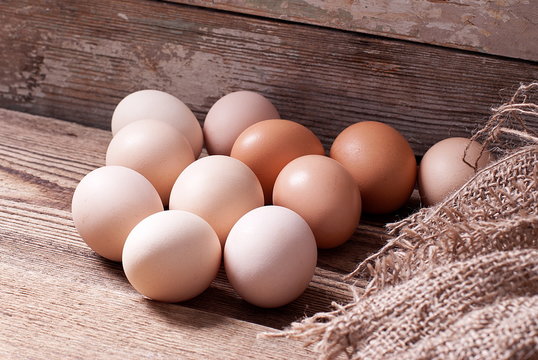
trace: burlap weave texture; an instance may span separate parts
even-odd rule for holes
[[[392,239],[379,251],[363,261],[348,278],[367,275],[370,281],[365,289],[352,288],[355,300],[345,306],[334,304],[336,310],[317,314],[294,324],[278,335],[300,339],[314,347],[322,359],[333,359],[340,356],[358,359],[538,359],[538,138],[526,125],[526,120],[538,121],[538,105],[532,100],[538,93],[538,82],[521,86],[507,103],[494,110],[492,117],[474,136],[490,149],[499,153],[499,160],[480,171],[460,189],[436,206],[422,209],[404,220],[386,227]]]

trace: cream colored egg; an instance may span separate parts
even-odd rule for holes
[[[227,276],[232,286],[243,299],[257,306],[269,308],[282,306],[292,301],[302,294],[312,279],[315,270],[317,259],[317,250],[314,235],[305,220],[292,210],[278,206],[266,206],[252,210],[239,219],[230,232],[224,248],[224,263]]]
[[[162,91],[146,89],[134,92],[128,95],[119,102],[114,111],[111,122],[111,128],[114,135],[122,128],[126,125],[137,120],[150,119],[160,120],[169,123],[177,128],[189,141],[192,147],[193,152],[196,158],[200,155],[203,145],[203,135],[201,127],[195,116],[192,112],[183,102],[172,95]]]
[[[190,211],[200,216],[210,224],[216,232],[220,241],[223,245],[231,228],[240,217],[249,211],[264,204],[264,198],[261,186],[256,176],[250,168],[237,159],[221,155],[215,155],[202,158],[189,165],[179,176],[172,189],[169,205],[170,209]]]
[[[76,188],[72,200],[72,216],[76,228],[82,238],[90,248],[103,257],[115,261],[121,261],[122,252],[124,243],[129,233],[138,222],[150,215],[163,210],[163,205],[157,192],[151,184],[145,177],[133,170],[122,166],[105,166],[92,171],[83,178]]]
[[[195,160],[190,144],[183,134],[176,128],[168,123],[159,120],[148,119],[136,121],[125,126],[113,137],[107,149],[106,160],[106,165],[119,165],[131,168],[145,176],[157,190],[165,206],[168,204],[170,193],[175,181],[184,168]]]
[[[123,267],[128,280],[138,292],[152,299],[165,302],[178,302],[188,300],[198,295],[207,289],[219,270],[222,255],[220,243],[216,234],[209,224],[197,215],[184,211],[172,210],[157,213],[148,217],[135,226],[126,240],[123,252]]]
[[[477,169],[483,168],[493,160],[493,156],[486,150],[482,152],[482,145],[475,141],[470,143],[470,139],[459,137],[454,137],[445,139],[433,145],[424,155],[420,164],[418,175],[418,184],[420,196],[423,205],[428,206],[441,202],[443,199],[463,185],[476,173],[473,167],[478,158]],[[464,160],[464,151],[469,144],[468,150]]]
[[[253,124],[263,120],[280,118],[278,111],[270,101],[262,95],[251,91],[238,91],[226,95],[218,100],[210,109],[207,114],[204,123],[203,133],[206,147],[209,154],[230,155],[231,150],[234,143],[238,136],[247,128]]]

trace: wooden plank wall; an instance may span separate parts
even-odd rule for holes
[[[466,49],[485,53],[538,61],[538,3],[534,0],[412,0],[363,0],[359,1],[347,0],[268,0],[264,1],[252,0],[169,0],[173,2],[203,6],[237,12],[335,28],[462,49]]]
[[[327,148],[338,132],[351,123],[362,120],[375,120],[388,122],[406,135],[418,156],[433,143],[447,136],[467,135],[488,117],[490,107],[498,104],[522,82],[538,79],[538,63],[497,57],[319,27],[243,15],[178,4],[140,0],[113,1],[5,0],[0,3],[0,95],[0,107],[77,122],[107,129],[115,105],[126,94],[142,88],[157,88],[172,93],[191,107],[201,121],[214,101],[228,92],[245,89],[261,92],[273,101],[283,117],[303,123],[319,135]]]

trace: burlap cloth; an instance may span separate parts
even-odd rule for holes
[[[531,96],[538,97],[538,82],[521,86],[507,103],[493,110],[493,114],[484,127],[472,136],[498,155],[499,160],[479,172],[462,187],[437,206],[422,209],[402,221],[387,226],[391,239],[380,251],[363,261],[347,280],[367,275],[370,281],[365,289],[351,286],[355,300],[345,306],[333,304],[336,310],[307,318],[272,336],[284,336],[300,339],[317,351],[321,359],[333,359],[338,357],[359,359],[538,359],[538,137],[525,125],[531,117],[535,125],[538,120],[538,107]]]

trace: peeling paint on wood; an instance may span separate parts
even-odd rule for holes
[[[397,128],[408,138],[418,156],[433,143],[447,136],[466,136],[488,116],[490,107],[499,104],[503,99],[499,91],[505,88],[508,95],[520,83],[538,79],[538,64],[515,60],[497,58],[408,42],[370,37],[359,34],[214,11],[185,5],[139,0],[95,0],[91,2],[67,2],[60,0],[10,0],[0,2],[0,88],[0,106],[108,129],[113,108],[127,93],[144,88],[152,88],[170,92],[185,102],[201,121],[214,101],[227,93],[242,89],[261,92],[276,105],[282,116],[308,126],[319,136],[327,150],[339,131],[353,122],[364,120],[383,121]]]
[[[251,0],[168,0],[174,2],[208,7],[231,11],[347,30],[475,51],[491,54],[538,61],[538,3],[534,0],[363,0],[276,0],[257,1]]]

